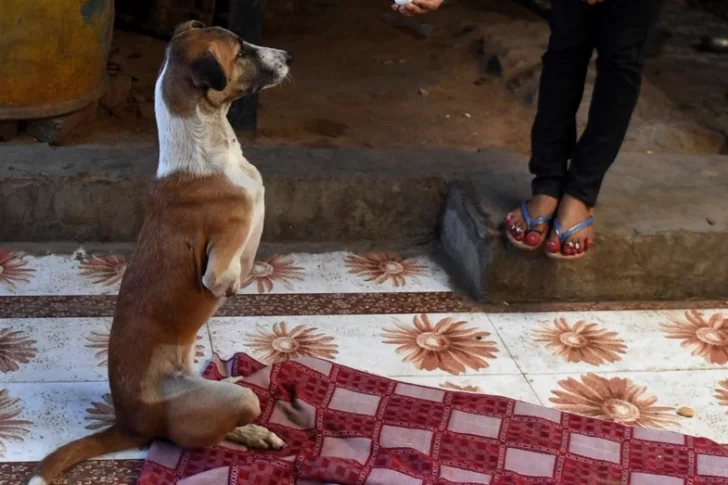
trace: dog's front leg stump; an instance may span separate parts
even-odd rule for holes
[[[228,24],[228,28],[247,42],[257,44],[261,42],[263,18],[266,0],[230,0]],[[236,132],[254,135],[257,129],[258,94],[252,94],[233,103],[228,114],[228,119]]]

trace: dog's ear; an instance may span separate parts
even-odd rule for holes
[[[192,20],[190,21],[184,22],[178,25],[175,29],[173,33],[173,37],[178,35],[189,31],[195,29],[201,29],[207,27],[203,22],[196,20]]]
[[[210,88],[219,91],[224,90],[227,84],[227,77],[220,63],[211,52],[207,52],[191,63],[193,82],[197,87]]]

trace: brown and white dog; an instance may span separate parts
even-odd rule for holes
[[[232,32],[193,21],[180,25],[169,44],[155,90],[155,109],[159,135],[160,154],[157,176],[149,189],[145,218],[135,251],[122,281],[110,335],[108,370],[117,422],[108,429],[63,446],[44,459],[28,484],[46,485],[71,466],[95,456],[141,446],[156,438],[167,439],[183,448],[198,448],[229,440],[260,448],[281,448],[285,444],[269,430],[250,424],[261,412],[255,393],[232,382],[212,382],[195,375],[192,366],[197,332],[225,299],[239,290],[241,279],[251,271],[264,224],[264,187],[258,170],[245,159],[235,134],[226,117],[230,104],[236,99],[282,82],[288,73],[292,57],[284,51],[247,44]]]

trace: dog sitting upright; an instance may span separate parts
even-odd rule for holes
[[[248,44],[230,31],[193,21],[180,25],[167,47],[163,66],[156,83],[155,104],[160,150],[158,171],[147,197],[146,213],[136,248],[121,285],[110,336],[108,366],[110,384],[117,421],[111,428],[67,444],[46,457],[28,483],[32,485],[48,485],[64,470],[80,462],[102,454],[142,446],[157,438],[167,439],[183,448],[201,448],[227,439],[257,448],[281,448],[285,444],[268,429],[249,424],[261,413],[256,394],[231,382],[212,382],[195,375],[192,366],[197,332],[227,297],[236,293],[242,279],[251,270],[262,232],[264,215],[264,189],[259,171],[245,159],[235,133],[225,117],[232,101],[280,83],[287,76],[292,58],[287,52]]]

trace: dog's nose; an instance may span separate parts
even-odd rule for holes
[[[285,61],[288,66],[292,65],[294,59],[292,54],[288,52],[286,52],[285,55]]]

